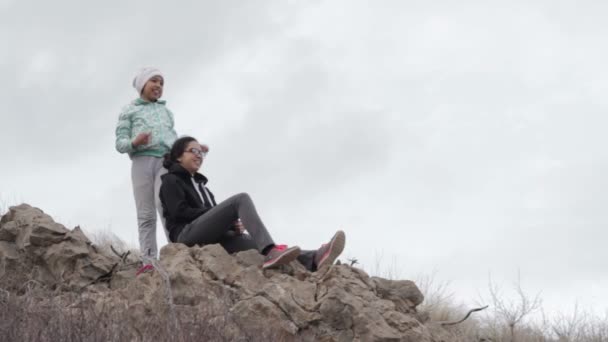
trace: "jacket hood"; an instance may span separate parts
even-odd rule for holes
[[[187,170],[184,167],[177,163],[174,163],[170,168],[169,166],[168,173],[166,174],[174,174],[185,180],[188,180],[193,177],[196,183],[202,183],[205,185],[207,184],[208,180],[203,174],[199,173],[198,172],[193,175]],[[161,178],[165,176],[164,174]]]

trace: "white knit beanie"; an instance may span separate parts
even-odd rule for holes
[[[160,76],[164,78],[163,74],[159,69],[152,67],[146,67],[141,69],[134,79],[133,82],[133,86],[138,92],[140,95],[144,87],[148,80],[155,76]]]

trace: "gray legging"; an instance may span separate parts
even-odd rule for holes
[[[183,243],[189,246],[200,244],[210,244],[219,243],[230,253],[252,249],[257,249],[260,253],[269,246],[274,245],[273,240],[260,218],[249,195],[245,193],[240,193],[229,198],[211,209],[184,227],[182,231],[177,238],[177,242]],[[297,260],[309,270],[315,271],[314,259],[315,251],[302,251]],[[239,217],[249,234],[238,234],[231,229]]]
[[[162,158],[147,156],[134,156],[132,160],[131,174],[138,221],[140,249],[143,255],[144,262],[149,263],[151,259],[157,259],[157,243],[156,239],[157,211],[160,215],[163,228],[165,228],[165,222],[163,216],[159,195],[159,191],[161,183],[161,176],[168,171],[162,167]]]

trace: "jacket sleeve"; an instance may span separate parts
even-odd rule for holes
[[[119,117],[119,119],[116,128],[116,150],[121,153],[130,153],[135,150],[132,145],[131,137],[131,133],[132,125],[128,112],[123,110]]]
[[[171,110],[167,109],[168,114],[170,121],[170,127],[172,130],[176,130],[175,129],[174,115],[173,112]]]
[[[207,209],[191,207],[186,201],[184,189],[178,184],[176,178],[173,176],[169,175],[164,177],[163,178],[160,193],[161,201],[165,204],[165,209],[171,217],[177,220],[190,222],[206,212]]]
[[[171,139],[168,141],[166,141],[172,145],[177,139],[177,133],[175,129],[174,115],[173,114],[171,110],[167,109],[168,116],[169,118]]]

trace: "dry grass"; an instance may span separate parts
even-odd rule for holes
[[[8,210],[9,206],[5,200],[4,201],[2,197],[0,197],[0,217],[4,215]]]
[[[122,240],[116,235],[108,229],[103,230],[93,230],[85,232],[86,235],[97,248],[103,252],[109,254],[113,254],[112,248],[120,254],[130,251],[130,259],[141,260],[141,254],[138,248],[134,246],[128,244]]]
[[[495,297],[485,303],[490,305],[488,309],[474,315],[463,323],[445,328],[452,332],[454,336],[454,342],[475,341],[514,342],[608,342],[608,313],[604,316],[599,316],[590,310],[583,310],[576,307],[571,313],[553,313],[549,319],[543,311],[538,295],[531,295],[523,292],[523,297],[513,296]],[[431,298],[439,298],[443,300],[431,300],[431,305],[424,303],[420,306],[421,310],[428,310],[432,320],[439,321],[461,319],[469,309],[457,304],[451,297],[426,292],[426,296]],[[534,309],[543,313],[541,318],[524,315],[515,325],[509,319],[529,309],[530,303],[535,304]]]
[[[27,289],[26,293],[20,296],[15,296],[0,288],[0,341],[60,342],[65,341],[177,341],[181,342],[196,341],[278,341],[289,340],[289,336],[262,326],[256,331],[242,329],[239,323],[233,319],[229,312],[212,312],[203,305],[196,307],[176,306],[177,326],[171,326],[166,308],[158,308],[158,311],[146,310],[145,315],[139,315],[144,319],[136,319],[132,307],[125,307],[121,309],[102,307],[87,301],[77,294],[58,294],[34,285]]]
[[[5,193],[0,192],[0,217],[4,215],[8,210],[10,207],[19,203],[24,203],[16,197]]]
[[[541,294],[533,294],[525,291],[519,278],[505,290],[490,279],[486,295],[481,297],[478,302],[479,306],[489,305],[488,309],[474,314],[463,323],[444,327],[452,333],[452,342],[594,342],[608,342],[608,310],[601,316],[588,309],[583,309],[576,305],[569,313],[555,312],[548,315],[543,308]],[[454,294],[449,291],[449,283],[437,282],[435,272],[428,275],[422,275],[413,278],[426,299],[417,309],[425,314],[430,320],[436,322],[457,321],[464,317],[471,308],[457,303]],[[376,255],[370,274],[391,279],[401,278],[402,269],[394,258],[386,263],[382,254]]]

